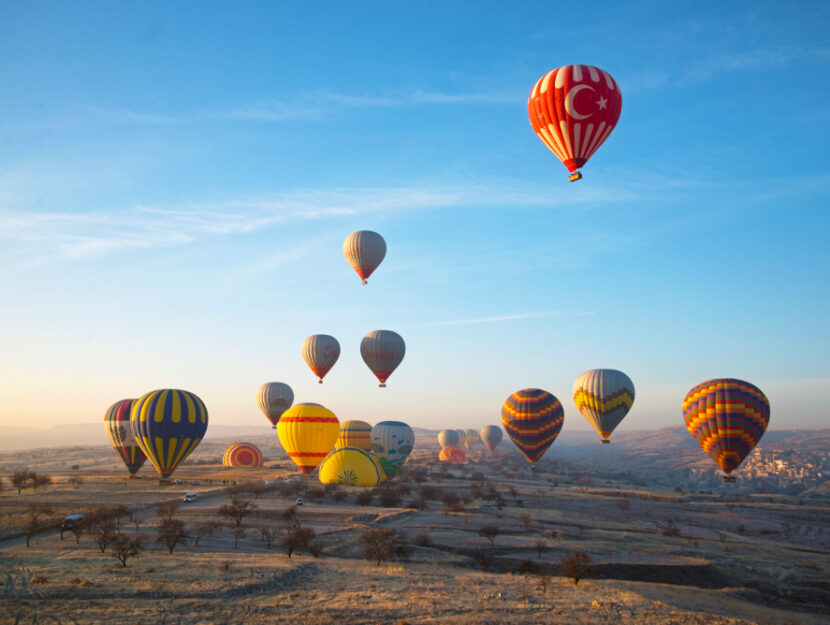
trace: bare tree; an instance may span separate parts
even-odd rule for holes
[[[27,470],[17,470],[13,473],[12,480],[12,486],[18,490],[18,495],[20,495],[22,490],[30,486],[31,476],[31,472]]]
[[[179,509],[180,505],[179,501],[172,500],[158,504],[156,508],[156,514],[163,524],[172,521],[175,517]]]
[[[84,524],[86,527],[86,533],[90,534],[94,539],[101,553],[104,553],[116,536],[115,522],[108,509],[99,507],[90,511],[84,519]]]
[[[534,548],[537,553],[537,559],[541,559],[542,553],[550,550],[550,546],[543,540],[540,539],[535,542]]]
[[[572,578],[576,587],[581,579],[590,573],[590,557],[584,553],[579,553],[571,552],[564,555],[560,563],[560,569],[565,576]]]
[[[294,527],[300,527],[301,525],[298,515],[298,509],[296,505],[292,505],[281,513],[280,518],[291,526]]]
[[[34,503],[28,505],[28,520],[23,529],[23,533],[26,538],[26,546],[29,547],[31,538],[36,534],[44,530],[47,526],[43,521],[43,517],[53,513],[53,509],[49,505],[38,503]]]
[[[233,497],[229,504],[224,504],[218,509],[219,514],[229,517],[234,523],[236,527],[240,527],[244,519],[255,511],[258,507],[252,501],[238,497]]]
[[[238,549],[238,541],[246,532],[246,528],[245,528],[238,525],[233,527],[231,531],[234,537],[234,549]]]
[[[532,516],[528,513],[523,513],[520,517],[520,519],[523,524],[526,531],[528,530],[533,521],[533,520]]]
[[[396,530],[388,528],[375,528],[364,531],[361,535],[360,539],[364,546],[364,556],[369,560],[376,560],[378,567],[382,561],[384,561],[393,556],[405,558],[409,555],[409,547],[406,535]]]
[[[499,528],[494,525],[485,525],[480,528],[478,532],[479,536],[485,538],[489,540],[492,546],[494,545],[494,541],[496,537],[500,532]]]
[[[200,522],[194,526],[193,546],[198,546],[200,539],[206,536],[212,536],[213,532],[219,528],[219,523],[213,520],[206,521]]]
[[[492,559],[490,555],[486,549],[478,545],[473,552],[472,557],[482,568],[484,571],[488,571],[492,564]]]
[[[38,487],[51,485],[53,480],[50,476],[42,474],[38,474],[34,472],[30,473],[32,487],[33,487],[36,491]]]
[[[458,494],[452,491],[448,491],[442,495],[441,501],[445,504],[443,509],[445,516],[452,512],[457,512],[462,509],[461,500]]]
[[[73,487],[73,488],[77,489],[83,482],[84,481],[82,477],[78,476],[71,476],[68,481]]]
[[[302,550],[307,548],[309,544],[316,536],[314,530],[307,528],[303,528],[294,526],[288,529],[281,542],[281,544],[286,550],[289,559],[293,552]]]
[[[121,533],[117,533],[111,544],[111,556],[119,560],[124,568],[126,566],[127,560],[132,557],[137,556],[143,549],[143,544],[140,535],[129,536]]]
[[[119,504],[111,508],[111,513],[114,519],[115,519],[116,529],[120,530],[120,518],[130,514],[130,509],[124,504]]]
[[[280,531],[279,528],[273,525],[268,525],[260,527],[260,539],[267,544],[267,550],[270,550],[272,545],[277,539],[280,535]]]
[[[162,521],[158,526],[155,543],[164,544],[168,549],[171,555],[178,544],[186,545],[186,538],[185,525],[183,521],[179,519],[171,519],[168,521]]]

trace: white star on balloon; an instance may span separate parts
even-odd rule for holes
[[[601,97],[598,101],[599,110],[600,109],[605,109],[607,104],[607,99],[603,97]]]

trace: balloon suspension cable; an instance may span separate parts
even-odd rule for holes
[[[581,179],[582,179],[582,175],[581,171],[577,171],[571,174],[570,173],[568,180],[571,182],[577,181]]]

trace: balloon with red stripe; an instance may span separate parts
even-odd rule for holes
[[[622,100],[621,92],[615,80],[604,70],[588,65],[567,65],[552,70],[541,77],[533,87],[528,102],[528,112],[531,125],[539,138],[563,163],[572,174],[569,179],[573,181],[581,178],[580,169],[605,141],[616,126],[621,112]]]
[[[682,407],[684,421],[688,430],[706,452],[726,474],[725,480],[732,481],[730,474],[736,470],[762,437],[768,425],[770,417],[770,405],[768,399],[759,388],[744,380],[724,378],[706,381],[692,388],[686,396]]]
[[[559,400],[549,392],[534,388],[527,388],[514,393],[507,398],[502,407],[502,423],[507,434],[529,462],[534,463],[538,461],[558,436],[564,421],[564,410]]]
[[[366,285],[368,277],[373,273],[385,257],[386,251],[386,244],[382,236],[375,232],[366,230],[361,230],[353,233],[346,238],[343,245],[343,251],[346,259],[362,280],[362,284]]]
[[[130,475],[134,475],[144,463],[147,457],[139,446],[133,434],[130,424],[130,411],[135,399],[125,399],[116,402],[106,411],[105,418],[106,433],[114,449],[129,471]]]
[[[340,427],[339,421],[335,414],[321,405],[314,403],[300,403],[285,411],[277,424],[277,431],[280,442],[287,453],[304,474],[311,474],[334,447],[337,441]]]
[[[394,331],[386,330],[377,330],[368,333],[362,340],[360,349],[362,358],[369,368],[379,381],[379,387],[385,387],[387,379],[401,363],[405,353],[405,344],[403,338]]]
[[[239,442],[231,445],[225,452],[223,456],[223,465],[226,467],[259,467],[263,466],[264,460],[262,452],[256,445],[246,442]]]

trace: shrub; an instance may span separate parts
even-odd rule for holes
[[[362,490],[356,497],[355,501],[356,505],[363,506],[367,506],[372,505],[374,498],[374,493],[367,490]]]
[[[562,574],[574,580],[575,587],[580,580],[588,575],[590,571],[590,559],[588,555],[584,553],[579,553],[571,552],[564,555],[561,561],[560,566]]]
[[[394,529],[384,528],[372,528],[364,531],[361,535],[360,539],[364,546],[364,556],[369,560],[376,560],[378,567],[381,561],[384,561],[394,556],[404,559],[409,555],[409,548],[406,535],[399,531]]]
[[[485,525],[480,527],[479,532],[478,531],[479,536],[485,538],[489,540],[492,546],[494,545],[494,541],[496,537],[500,532],[499,528],[494,525]]]
[[[398,507],[401,503],[401,498],[400,494],[392,490],[388,489],[382,489],[380,492],[379,501],[380,505],[384,507]]]
[[[433,543],[428,535],[428,534],[422,532],[415,535],[412,541],[414,545],[422,547],[431,547]]]
[[[312,540],[317,536],[313,529],[294,526],[287,531],[281,542],[282,546],[284,547],[289,558],[290,558],[293,552],[307,549]]]
[[[678,537],[682,535],[679,529],[673,522],[670,518],[661,528],[661,532],[664,536],[671,537]]]
[[[257,505],[249,500],[234,496],[229,504],[224,504],[218,509],[219,514],[229,517],[234,523],[236,527],[240,527],[243,520],[257,509]]]

